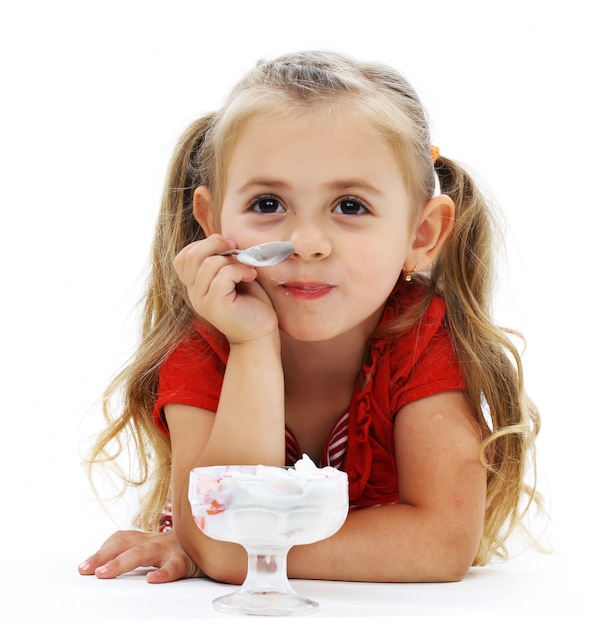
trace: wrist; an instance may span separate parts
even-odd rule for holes
[[[260,358],[264,358],[271,359],[278,356],[280,363],[281,346],[280,335],[277,328],[276,330],[256,338],[236,341],[229,341],[230,351],[231,356],[239,354],[244,355],[255,355]]]

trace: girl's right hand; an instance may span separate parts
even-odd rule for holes
[[[99,578],[106,579],[114,578],[139,567],[156,567],[146,574],[148,583],[160,583],[171,582],[184,578],[189,578],[201,576],[201,571],[181,546],[174,531],[158,533],[135,531],[118,531],[109,537],[95,554],[82,563],[78,568],[81,575],[95,575]]]
[[[217,253],[235,247],[234,242],[228,241],[219,235],[212,235],[206,239],[194,242],[185,247],[175,258],[174,267],[180,279],[186,287],[191,304],[196,313],[224,334],[231,344],[246,342],[264,337],[276,331],[278,324],[275,311],[267,294],[256,280],[257,270]]]

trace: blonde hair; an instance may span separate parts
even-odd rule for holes
[[[425,299],[389,326],[388,332],[404,333],[417,324],[433,295],[443,296],[447,306],[446,320],[467,384],[467,398],[484,435],[481,458],[488,470],[486,510],[483,537],[474,564],[485,564],[494,556],[506,557],[505,541],[521,522],[530,504],[538,499],[534,474],[534,441],[539,428],[539,415],[525,393],[521,359],[509,332],[493,324],[490,313],[493,235],[493,220],[488,204],[468,174],[455,162],[440,155],[433,164],[430,147],[430,134],[425,112],[413,88],[395,70],[377,63],[362,64],[336,53],[302,52],[259,63],[237,84],[221,111],[203,117],[188,128],[178,144],[167,177],[153,248],[152,267],[147,289],[139,347],[131,362],[112,382],[105,395],[104,407],[108,424],[91,451],[91,464],[118,459],[126,442],[133,444],[140,471],[137,477],[121,473],[126,484],[151,486],[142,519],[143,528],[154,529],[169,493],[170,449],[168,438],[155,427],[152,416],[161,364],[176,344],[189,332],[193,316],[184,289],[173,269],[172,260],[185,245],[205,235],[193,217],[193,192],[200,184],[209,186],[217,212],[220,208],[227,165],[242,126],[259,115],[290,115],[322,107],[335,115],[343,112],[356,113],[377,128],[393,147],[417,212],[434,193],[436,171],[442,193],[449,195],[457,206],[454,230],[428,276],[417,277],[425,286]],[[112,404],[117,398],[119,406],[115,418]]]

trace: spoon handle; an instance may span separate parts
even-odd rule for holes
[[[242,252],[242,250],[236,249],[230,249],[216,254],[223,256],[227,256],[236,255]]]

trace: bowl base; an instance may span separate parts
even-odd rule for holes
[[[215,610],[225,613],[243,615],[281,616],[294,615],[303,615],[318,609],[319,604],[292,591],[285,592],[271,591],[248,591],[240,590],[230,594],[216,598],[212,603]]]

